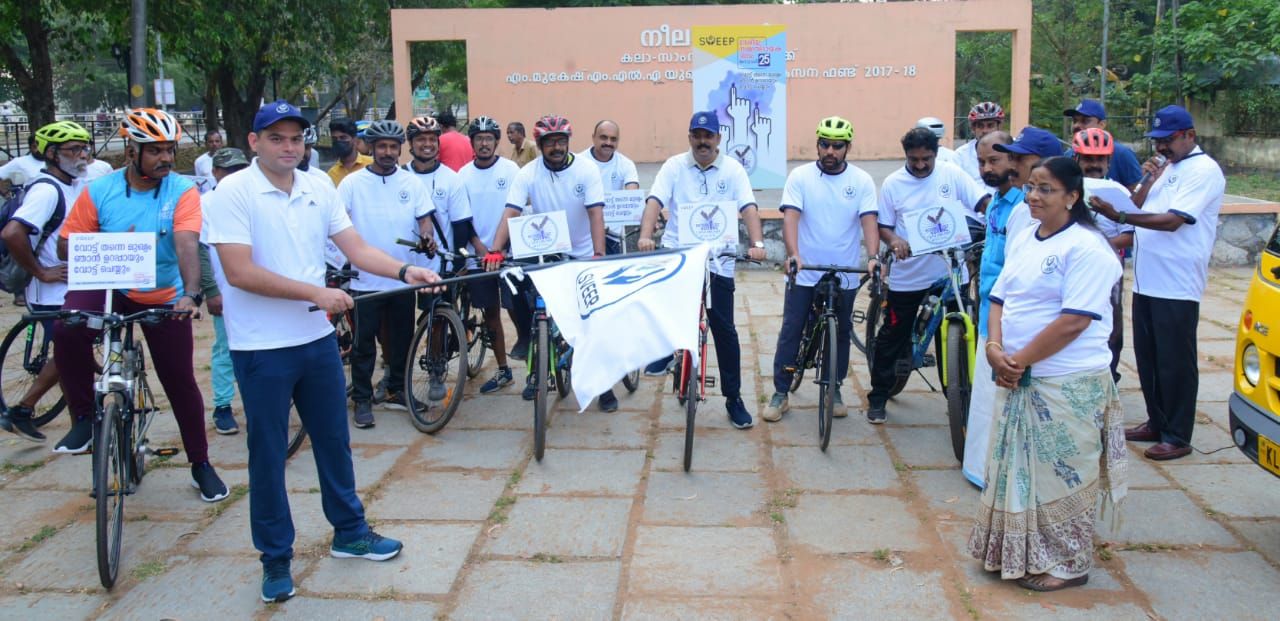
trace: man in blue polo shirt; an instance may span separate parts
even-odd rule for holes
[[[1141,179],[1143,173],[1135,153],[1125,145],[1115,141],[1115,149],[1110,162],[1108,178],[1132,189]],[[1072,118],[1072,136],[1083,130],[1094,127],[1106,130],[1107,125],[1105,108],[1100,102],[1085,98],[1075,108],[1064,110],[1064,116]]]

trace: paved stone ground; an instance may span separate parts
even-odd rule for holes
[[[1036,616],[1076,619],[1274,619],[1280,598],[1280,483],[1231,449],[1159,465],[1133,457],[1132,489],[1119,530],[1099,533],[1096,568],[1086,589],[1037,595],[993,578],[963,552],[977,498],[950,454],[941,397],[914,377],[882,427],[869,426],[858,414],[837,422],[829,451],[817,450],[814,385],[806,383],[784,421],[738,432],[728,426],[719,397],[701,408],[693,473],[680,471],[684,416],[665,386],[650,378],[613,415],[559,404],[542,463],[531,461],[531,408],[510,387],[502,394],[468,399],[445,431],[433,437],[416,433],[402,413],[379,411],[375,430],[351,430],[360,492],[379,531],[406,541],[405,554],[384,564],[331,559],[309,450],[294,457],[287,470],[298,537],[294,570],[300,596],[282,605],[263,606],[257,598],[260,568],[249,538],[245,438],[210,435],[213,456],[236,495],[212,507],[195,498],[182,464],[155,469],[129,501],[122,579],[109,594],[98,585],[94,562],[92,505],[87,493],[89,458],[53,456],[44,448],[6,436],[1,440],[0,619],[373,619],[524,619],[1026,618]],[[1230,446],[1226,425],[1234,330],[1249,271],[1215,270],[1202,310],[1200,414],[1194,441],[1203,449]],[[770,271],[747,271],[739,278],[737,315],[744,353],[746,398],[755,408],[768,393],[782,281]],[[1131,354],[1125,353],[1123,399],[1132,422],[1144,417]],[[844,397],[853,407],[863,403],[867,366],[856,356]],[[176,429],[168,416],[157,422],[156,444],[178,446]],[[200,324],[200,345],[207,348],[211,324]],[[65,430],[65,418],[51,425],[54,439]]]

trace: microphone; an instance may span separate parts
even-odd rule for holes
[[[1167,158],[1162,155],[1158,154],[1153,158],[1156,162],[1158,167],[1163,168],[1167,162]],[[1148,183],[1152,177],[1152,173],[1148,172],[1141,177],[1138,186],[1140,187]]]

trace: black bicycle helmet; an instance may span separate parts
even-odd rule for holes
[[[496,139],[500,140],[502,136],[502,129],[496,120],[486,116],[479,116],[471,121],[468,131],[469,138],[474,138],[477,134],[484,133],[491,133]]]
[[[399,123],[393,120],[379,120],[371,123],[364,133],[364,140],[371,144],[378,140],[385,139],[392,139],[404,144],[406,139],[405,130]]]

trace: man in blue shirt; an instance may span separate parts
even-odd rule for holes
[[[1110,162],[1108,178],[1132,189],[1141,179],[1143,174],[1135,153],[1125,145],[1115,141],[1115,150]],[[1096,100],[1084,99],[1075,108],[1064,110],[1064,116],[1072,118],[1071,136],[1089,128],[1095,127],[1106,130],[1107,125],[1105,107]]]

